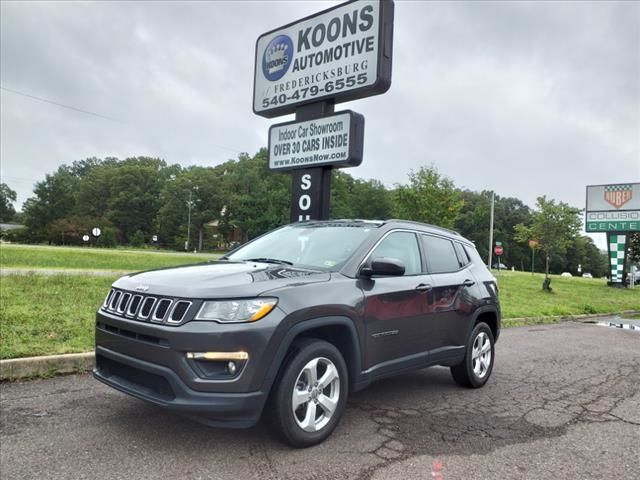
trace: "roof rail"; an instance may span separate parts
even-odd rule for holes
[[[431,224],[416,221],[399,219],[389,219],[385,222],[398,222],[414,224],[422,226],[426,226],[433,229],[440,230],[447,233],[461,237],[460,233],[454,230],[439,226]]]

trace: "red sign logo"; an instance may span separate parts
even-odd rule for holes
[[[617,209],[629,201],[632,197],[633,192],[632,189],[632,185],[613,185],[609,186],[605,186],[604,197],[607,202]]]

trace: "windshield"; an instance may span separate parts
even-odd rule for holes
[[[269,233],[242,247],[225,258],[237,261],[246,260],[277,261],[290,263],[296,265],[315,267],[332,270],[338,270],[376,227],[376,225],[364,224],[339,224],[303,224],[288,226]]]

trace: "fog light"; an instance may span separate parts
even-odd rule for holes
[[[231,361],[229,361],[227,365],[227,369],[230,375],[235,375],[237,368],[235,362]]]

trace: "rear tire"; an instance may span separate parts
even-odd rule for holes
[[[451,374],[456,383],[462,386],[472,388],[480,388],[487,382],[492,372],[495,356],[495,344],[493,334],[490,327],[485,322],[480,322],[473,329],[466,347],[464,360],[458,365],[451,367]]]
[[[270,423],[285,442],[294,447],[301,448],[308,447],[322,442],[332,433],[344,412],[348,393],[348,375],[346,365],[340,352],[333,344],[317,339],[303,339],[293,344],[294,353],[290,356],[276,382],[267,406]]]

